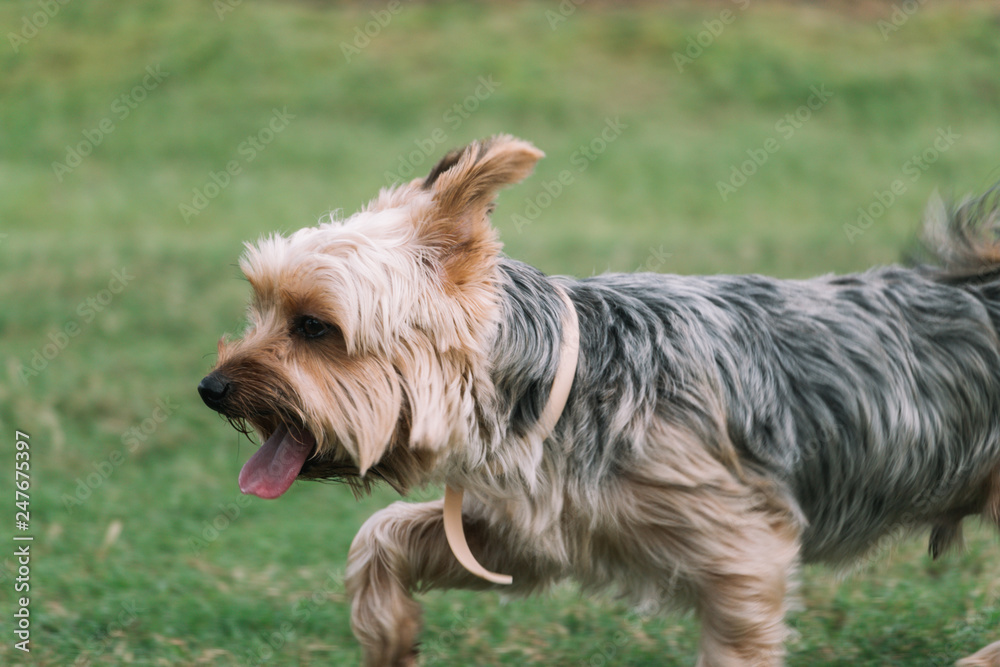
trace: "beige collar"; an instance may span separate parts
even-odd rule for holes
[[[562,330],[563,334],[559,362],[548,400],[539,419],[536,427],[545,439],[552,432],[565,407],[576,372],[579,348],[579,327],[577,313],[566,292],[560,286],[554,286],[565,305]],[[497,584],[512,584],[512,576],[494,573],[483,567],[471,553],[465,537],[462,519],[463,490],[447,485],[445,491],[443,515],[446,538],[455,557],[464,568],[478,577]]]

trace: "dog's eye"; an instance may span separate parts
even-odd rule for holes
[[[296,322],[294,328],[295,332],[303,337],[312,339],[320,337],[327,333],[331,329],[328,325],[317,318],[311,317],[301,317]]]

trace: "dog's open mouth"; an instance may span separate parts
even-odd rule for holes
[[[244,465],[239,476],[239,485],[242,493],[253,495],[266,499],[274,499],[284,494],[296,479],[317,443],[309,432],[296,427],[282,424],[274,432],[260,447]]]

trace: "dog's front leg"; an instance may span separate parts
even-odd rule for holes
[[[430,533],[425,545],[429,550],[437,540],[437,532],[444,532],[441,525],[443,503],[439,502],[409,504],[398,502],[378,512],[368,519],[354,539],[349,554],[345,582],[347,592],[352,600],[352,630],[362,646],[366,665],[370,667],[398,667],[414,665],[416,656],[415,643],[420,626],[421,608],[411,595],[416,580],[412,559],[412,547],[419,533]]]
[[[483,565],[495,571],[514,574],[514,586],[499,586],[475,577],[462,567],[448,547],[443,524],[443,500],[425,503],[396,503],[378,512],[366,521],[352,543],[345,580],[347,591],[352,600],[352,629],[363,648],[366,666],[373,667],[414,665],[416,657],[415,643],[420,626],[420,606],[412,597],[412,591],[442,588],[529,590],[548,574],[539,560],[527,557],[514,541],[498,534],[492,536],[488,524],[468,510],[472,502],[466,502],[465,531],[471,549]]]

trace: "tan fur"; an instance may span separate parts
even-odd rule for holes
[[[434,203],[432,214],[416,220],[420,242],[435,249],[446,277],[445,283],[453,292],[468,300],[468,307],[476,309],[490,290],[497,255],[501,247],[488,216],[497,192],[501,187],[520,181],[530,173],[536,163],[544,154],[530,144],[504,135],[478,145],[478,149],[462,152],[453,165],[430,184]]]
[[[694,605],[703,623],[701,666],[781,665],[786,630],[783,622],[797,557],[798,522],[766,486],[743,483],[685,434],[665,428],[660,435],[668,440],[650,450],[664,453],[662,461],[650,460],[617,486],[606,489],[599,500],[579,496],[563,498],[562,512],[541,518],[526,508],[475,497],[480,489],[470,488],[463,514],[471,550],[488,570],[516,573],[513,588],[497,587],[469,574],[459,565],[445,543],[440,502],[413,504],[397,503],[369,518],[354,541],[349,558],[348,588],[354,600],[353,626],[370,665],[406,664],[413,639],[411,592],[428,588],[500,589],[514,593],[529,594],[570,576],[590,588],[616,587],[634,602],[665,610],[685,601]],[[541,523],[547,526],[541,533],[531,526]]]
[[[364,474],[398,445],[431,452],[468,442],[477,426],[472,411],[472,379],[483,372],[485,329],[497,319],[492,277],[500,245],[487,217],[497,190],[526,176],[543,153],[529,144],[503,135],[460,155],[453,166],[426,189],[420,180],[381,193],[365,210],[343,223],[334,221],[299,231],[287,238],[272,236],[248,247],[240,265],[255,293],[249,312],[250,329],[241,341],[220,341],[217,370],[238,381],[250,405],[245,413],[263,412],[274,403],[283,403],[297,422],[312,425],[319,455],[340,451]],[[317,354],[315,345],[299,346],[289,332],[290,320],[303,312],[338,326],[338,335]],[[250,419],[265,439],[275,429],[271,419]],[[388,479],[404,489],[417,480]],[[408,443],[399,443],[399,432],[408,434]],[[375,296],[370,300],[358,300],[361,293]]]
[[[470,574],[455,559],[446,541],[443,525],[443,500],[426,503],[396,503],[372,516],[362,527],[351,545],[345,581],[348,595],[352,598],[352,629],[364,648],[365,664],[373,667],[386,665],[401,666],[413,664],[416,635],[420,625],[420,607],[412,598],[412,592],[432,588],[461,588],[484,590],[498,587]],[[509,568],[519,573],[514,591],[529,592],[552,576],[530,554],[512,542],[485,538],[493,531],[483,520],[469,517],[468,511],[463,521],[470,548],[479,560],[490,568]]]

